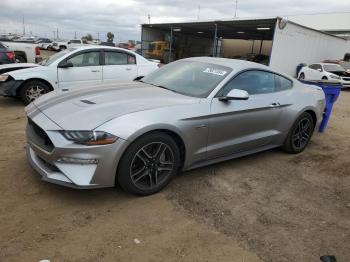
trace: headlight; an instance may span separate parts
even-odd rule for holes
[[[330,78],[336,79],[340,79],[340,77],[336,75],[330,75],[329,74]]]
[[[74,142],[79,144],[90,145],[102,145],[111,144],[115,142],[115,141],[119,138],[106,132],[100,131],[61,131],[61,134],[67,139]]]
[[[7,74],[1,74],[0,77],[0,82],[5,82],[9,77],[9,75]]]

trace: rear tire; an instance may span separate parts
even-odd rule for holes
[[[47,93],[51,91],[48,85],[45,83],[41,81],[36,80],[32,80],[25,83],[21,88],[19,93],[20,97],[25,104],[29,104],[30,103],[41,96],[42,95]]]
[[[117,174],[117,181],[124,191],[132,194],[144,196],[153,194],[160,191],[169,183],[173,176],[177,174],[180,166],[180,151],[176,143],[172,137],[165,133],[161,132],[152,132],[154,133],[147,134],[137,139],[127,148],[120,161]]]
[[[300,115],[291,128],[283,145],[282,148],[285,152],[292,154],[296,154],[301,152],[305,149],[308,144],[310,140],[314,130],[315,124],[312,117],[309,113],[305,112]]]
[[[59,49],[61,51],[65,50],[66,49],[68,48],[65,46],[60,46]]]
[[[322,80],[328,80],[328,79],[325,75],[324,77],[323,75]]]

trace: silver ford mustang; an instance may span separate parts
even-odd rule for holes
[[[167,65],[138,81],[78,89],[59,94],[52,92],[36,100],[26,107],[28,122],[26,131],[28,143],[27,156],[31,164],[41,175],[43,180],[62,185],[78,188],[112,187],[118,184],[126,191],[134,194],[145,195],[157,192],[167,185],[173,176],[181,170],[186,170],[246,155],[276,147],[282,147],[287,153],[298,153],[304,150],[321,121],[325,105],[324,92],[319,88],[305,85],[287,76],[271,70],[269,67],[245,61],[217,58],[200,57],[184,59]]]

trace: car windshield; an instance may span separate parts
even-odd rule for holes
[[[81,43],[81,41],[79,40],[70,40],[70,43]]]
[[[74,50],[75,49],[67,49],[62,51],[61,51],[57,53],[46,59],[45,59],[39,63],[40,65],[45,66],[49,66],[51,64],[64,56]]]
[[[142,79],[143,82],[179,93],[185,95],[203,98],[207,97],[212,91],[232,70],[231,68],[215,64],[193,61],[176,61],[160,68]]]
[[[345,70],[339,65],[336,64],[332,65],[323,65],[324,70],[328,72],[332,72],[343,71]]]

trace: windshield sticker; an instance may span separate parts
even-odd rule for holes
[[[223,76],[228,72],[226,71],[221,70],[217,69],[211,68],[207,68],[202,72],[216,75]]]

